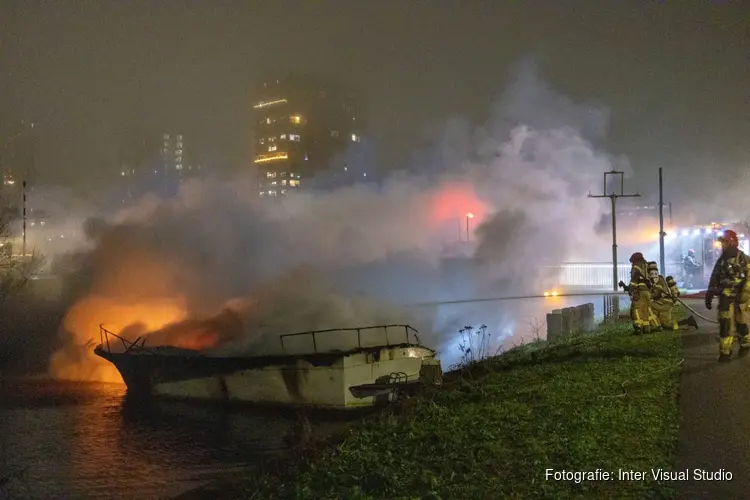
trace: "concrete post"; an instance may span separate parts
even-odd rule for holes
[[[563,336],[568,336],[571,332],[571,326],[572,308],[563,308],[561,311],[562,318],[562,322],[561,331]]]
[[[562,335],[562,311],[558,309],[546,314],[547,332],[547,339],[549,342],[553,342],[559,339]]]
[[[590,331],[594,330],[595,326],[595,309],[593,303],[586,303],[585,306],[585,310],[584,331]]]

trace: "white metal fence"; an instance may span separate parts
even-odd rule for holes
[[[612,275],[612,263],[566,263],[558,266],[550,266],[546,268],[547,276],[558,286],[576,286],[592,288],[597,288],[613,290]],[[631,265],[626,263],[620,263],[618,266],[618,281],[629,282]]]

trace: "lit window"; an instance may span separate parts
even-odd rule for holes
[[[269,184],[273,185],[277,185],[277,181],[273,181]]]
[[[276,178],[276,172],[266,172],[267,179],[268,178]]]
[[[177,157],[176,158],[176,162],[180,163],[182,162],[182,158],[183,157],[179,156]]]
[[[281,192],[281,194],[285,194],[287,193],[287,189],[282,189]]]
[[[363,175],[365,178],[367,174],[365,173],[363,173]]]
[[[278,150],[276,145],[269,145],[268,147],[268,151],[270,152]]]
[[[271,120],[270,118],[266,118],[266,124],[271,124]]]
[[[40,225],[44,226],[46,223],[45,221],[41,221],[40,224]]]
[[[283,152],[281,153],[277,153],[274,155],[269,156],[263,154],[257,155],[256,159],[255,159],[254,163],[261,163],[271,161],[281,160],[288,159],[288,154]]]
[[[268,194],[272,196],[276,196],[277,195],[277,191],[275,190],[270,190],[269,189]]]
[[[300,140],[300,135],[298,134],[290,134],[289,136],[289,140],[299,142]]]
[[[306,153],[304,158],[306,162],[308,160],[308,156]]]
[[[348,169],[349,168],[345,166],[344,169],[344,171],[347,171]]]
[[[289,186],[299,186],[300,182],[299,180],[290,180],[289,182]]]
[[[352,134],[351,136],[351,140],[354,142],[358,142],[360,141],[360,137],[356,134]]]
[[[281,172],[281,177],[286,177],[287,175],[287,173],[285,172]]]
[[[178,141],[182,141],[183,137],[182,135],[177,135],[177,139]]]
[[[295,116],[291,116],[290,119],[291,123],[298,124],[302,123],[301,122],[301,117],[297,115]]]
[[[260,196],[264,196],[265,195],[265,191],[261,191],[259,192]]]
[[[182,142],[178,142],[177,144],[177,148],[183,148],[183,144]]]
[[[280,137],[280,139],[285,139],[287,138],[287,134],[281,134]]]
[[[285,185],[283,186],[287,185],[287,180],[285,179],[281,181],[281,185]]]
[[[182,154],[182,150],[180,149],[179,148],[176,152],[176,154],[180,155]]]
[[[125,176],[127,174],[124,172],[125,171],[121,172],[121,176]],[[7,181],[6,182],[7,184]]]
[[[331,137],[339,137],[339,132],[336,130],[331,130]]]
[[[274,137],[269,137],[268,140],[270,142],[275,142],[276,138]]]
[[[259,143],[262,144],[266,143],[265,142],[265,138],[261,138],[260,140],[259,138]]]

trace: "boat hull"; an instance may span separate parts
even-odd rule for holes
[[[415,383],[429,379],[429,383],[439,383],[440,364],[432,350],[420,345],[407,344],[369,348],[347,353],[319,353],[304,355],[249,357],[214,357],[198,355],[165,355],[149,352],[111,352],[100,346],[95,349],[95,353],[114,364],[122,376],[130,395],[176,399],[338,409],[349,409],[367,407],[392,399],[395,387]]]

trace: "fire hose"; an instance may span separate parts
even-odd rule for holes
[[[694,309],[678,298],[676,300],[695,315],[704,320],[705,321],[715,324],[718,324],[718,321],[707,317],[701,314]]]

